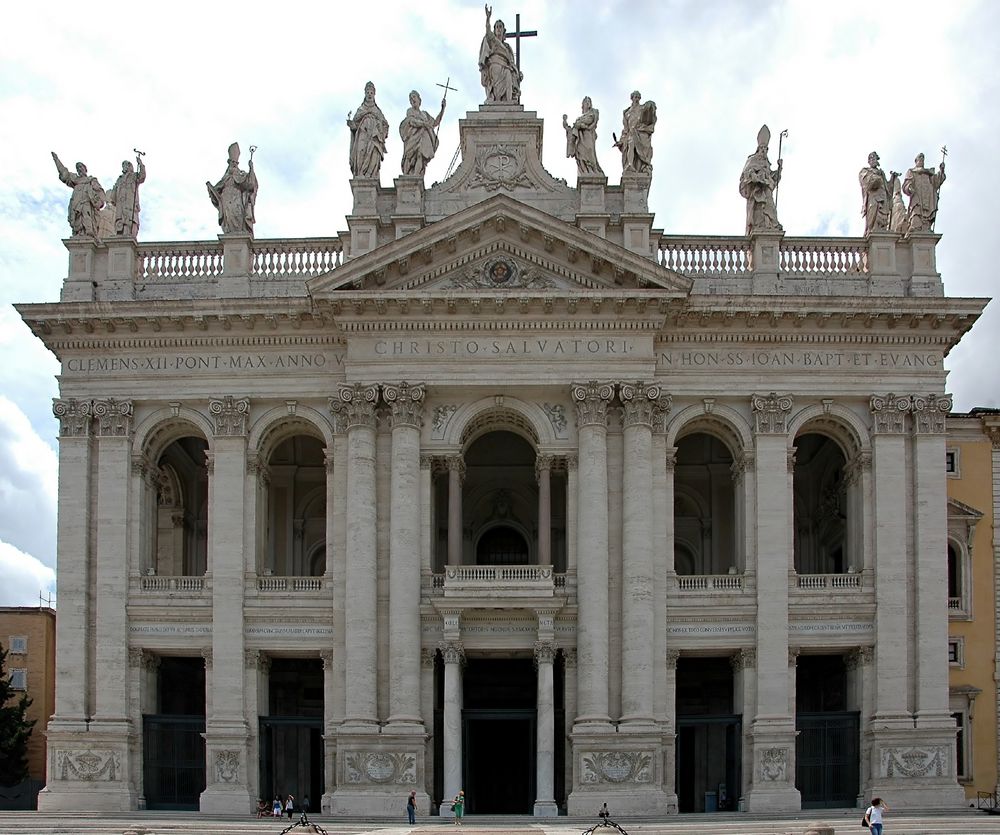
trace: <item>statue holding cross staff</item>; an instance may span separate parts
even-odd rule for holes
[[[520,102],[520,86],[523,76],[518,67],[513,50],[506,42],[506,28],[502,20],[497,20],[491,29],[492,7],[485,5],[486,31],[482,41],[479,56],[479,66],[482,84],[486,93],[486,103],[512,103],[516,104]]]

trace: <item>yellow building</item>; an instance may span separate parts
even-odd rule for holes
[[[37,720],[28,743],[28,766],[30,779],[36,782],[32,795],[46,780],[46,724],[54,711],[55,653],[55,631],[56,611],[47,607],[0,607],[0,643],[8,652],[4,671],[11,679],[16,696],[24,690],[32,701],[25,718]]]
[[[971,412],[949,415],[946,461],[948,480],[948,562],[950,701],[959,728],[956,749],[959,778],[971,803],[980,792],[995,793],[998,788],[998,742],[1000,706],[995,679],[998,652],[997,615],[1000,591],[996,561],[1000,555],[1000,534],[994,521],[1000,514],[1000,409],[975,409]]]

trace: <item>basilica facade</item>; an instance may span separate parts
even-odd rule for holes
[[[748,235],[728,238],[663,234],[649,209],[648,143],[656,113],[635,98],[634,124],[650,126],[617,185],[583,162],[575,188],[548,175],[540,158],[542,119],[499,94],[461,120],[462,164],[443,183],[425,187],[421,167],[382,188],[359,145],[348,234],[326,239],[254,239],[237,158],[212,192],[224,231],[217,241],[160,244],[80,233],[66,240],[70,265],[59,303],[19,305],[24,321],[60,360],[57,690],[41,809],[188,808],[242,814],[276,793],[310,797],[312,808],[339,815],[399,814],[411,789],[421,812],[450,813],[450,799],[464,789],[468,813],[593,814],[602,804],[639,813],[852,806],[874,793],[917,807],[959,805],[954,717],[949,707],[945,355],[974,323],[986,300],[945,297],[931,231],[872,228],[865,238],[791,238],[748,203]]]

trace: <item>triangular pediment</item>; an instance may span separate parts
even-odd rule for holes
[[[983,512],[954,498],[948,498],[947,502],[948,518],[953,520],[960,519],[975,522],[983,517]]]
[[[499,292],[654,289],[676,296],[687,296],[692,286],[691,280],[615,243],[556,218],[505,195],[498,195],[348,261],[337,269],[308,281],[309,291],[314,298],[331,298],[340,290],[403,293],[407,291]]]

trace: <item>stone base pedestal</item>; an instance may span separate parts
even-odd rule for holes
[[[866,799],[876,796],[894,799],[897,807],[934,808],[960,808],[966,805],[965,793],[957,781],[954,758],[956,729],[950,715],[935,723],[919,723],[915,729],[911,720],[907,726],[883,723],[876,716],[865,738],[868,743],[870,782],[863,792]]]
[[[249,784],[249,769],[257,767],[255,762],[251,763],[248,756],[249,734],[245,722],[224,723],[210,722],[205,736],[206,744],[206,788],[200,796],[200,811],[213,814],[246,815],[256,809],[256,798],[252,796]]]
[[[776,716],[756,719],[750,733],[750,742],[752,749],[753,772],[750,787],[743,799],[744,811],[757,813],[798,811],[801,807],[801,796],[795,785],[795,765],[796,731],[791,717]]]
[[[559,813],[557,804],[553,801],[535,801],[533,809],[533,813],[534,817],[542,818],[557,817]]]
[[[117,812],[134,811],[139,806],[135,781],[130,771],[130,748],[136,741],[128,732],[126,723],[119,723],[122,727],[117,730],[111,728],[97,732],[60,730],[53,721],[47,733],[48,765],[47,785],[38,795],[38,809],[45,812],[68,811]]]
[[[672,788],[668,791],[664,788],[662,733],[656,726],[631,729],[620,726],[617,733],[610,723],[603,732],[591,726],[574,729],[571,735],[574,783],[567,805],[569,815],[593,817],[606,801],[614,819],[616,815],[661,815],[677,813],[677,800]]]
[[[421,725],[408,725],[390,730],[376,726],[351,726],[337,732],[336,786],[329,798],[329,814],[342,816],[405,815],[406,794],[416,789],[417,814],[423,816],[430,814],[430,797],[426,791],[425,756],[426,732]]]

